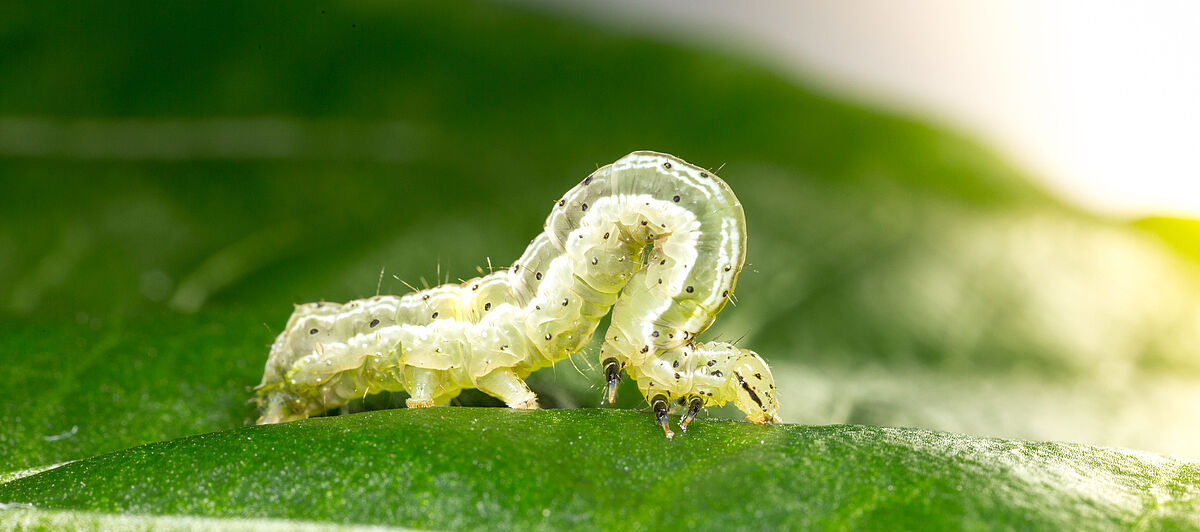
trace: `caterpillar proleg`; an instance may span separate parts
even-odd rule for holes
[[[673,436],[667,415],[678,406],[685,410],[679,426],[684,429],[703,407],[733,402],[754,423],[778,422],[778,407],[771,370],[755,352],[720,342],[700,343],[694,338],[708,328],[729,299],[744,262],[747,235],[743,208],[726,183],[710,172],[670,155],[639,150],[593,172],[556,202],[541,232],[510,267],[460,284],[448,284],[400,296],[378,296],[342,304],[316,303],[298,305],[272,346],[255,398],[260,408],[259,424],[307,418],[372,392],[407,391],[409,408],[445,405],[465,388],[477,388],[515,408],[538,408],[537,397],[522,380],[532,372],[578,352],[589,343],[600,319],[611,310],[613,315],[599,355],[606,379],[606,399],[612,403],[623,372],[635,380],[668,438]]]

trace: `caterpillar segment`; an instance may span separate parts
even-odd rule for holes
[[[727,185],[713,174],[667,154],[639,151],[599,169],[557,200],[541,232],[509,268],[458,284],[448,284],[399,296],[380,296],[341,304],[321,303],[299,304],[272,346],[255,398],[260,408],[259,423],[276,423],[317,415],[359,397],[382,391],[408,391],[408,407],[419,408],[446,404],[465,388],[477,388],[515,408],[538,408],[537,396],[523,381],[530,373],[582,350],[590,342],[601,318],[613,312],[599,355],[605,376],[605,398],[612,403],[623,372],[634,380],[669,438],[668,414],[682,407],[681,430],[705,407],[732,402],[755,423],[779,422],[773,378],[765,362],[756,353],[722,342],[696,342],[729,300],[745,258],[746,229],[743,208]]]

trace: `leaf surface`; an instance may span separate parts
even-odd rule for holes
[[[503,409],[462,407],[421,410],[390,410],[234,430],[151,444],[76,462],[0,485],[0,500],[33,504],[36,508],[236,518],[266,518],[443,529],[689,529],[838,528],[947,529],[993,528],[1090,529],[1200,525],[1200,467],[1194,463],[1143,453],[1076,445],[977,438],[922,430],[852,426],[758,426],[746,423],[702,420],[673,440],[666,440],[647,414],[632,411],[583,409],[524,412]]]

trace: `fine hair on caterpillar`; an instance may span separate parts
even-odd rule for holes
[[[605,376],[605,398],[612,404],[623,373],[634,379],[668,438],[673,436],[667,415],[682,407],[681,430],[705,407],[733,402],[754,423],[778,422],[778,404],[771,370],[755,352],[721,342],[698,343],[696,336],[707,329],[730,298],[744,262],[747,236],[743,208],[726,183],[710,172],[670,155],[639,150],[595,171],[556,201],[542,231],[511,266],[461,283],[450,283],[400,296],[377,296],[342,304],[319,303],[299,304],[272,346],[255,398],[260,408],[259,424],[307,418],[371,393],[406,390],[410,409],[446,405],[465,388],[477,388],[515,408],[538,409],[537,397],[523,381],[530,373],[578,352],[590,342],[601,318],[612,312],[599,357]]]

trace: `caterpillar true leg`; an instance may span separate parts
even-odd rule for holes
[[[670,429],[668,414],[670,410],[669,401],[665,396],[660,394],[649,400],[655,416],[659,424],[664,431],[667,438],[673,438],[674,434]]]
[[[446,403],[464,388],[476,387],[516,408],[537,408],[537,398],[522,379],[530,373],[576,353],[589,343],[600,320],[612,310],[601,351],[606,400],[613,403],[623,372],[636,382],[668,437],[672,436],[666,417],[678,401],[687,408],[680,425],[685,429],[703,407],[733,402],[755,423],[778,421],[773,379],[764,362],[753,352],[727,344],[695,342],[729,300],[745,258],[746,226],[742,207],[727,184],[709,172],[670,155],[636,151],[592,173],[556,201],[543,229],[511,267],[457,284],[447,284],[401,296],[377,296],[344,304],[314,303],[299,305],[272,346],[256,396],[261,411],[260,424],[287,421],[318,414],[371,392],[408,390],[411,408]]]
[[[606,397],[609,404],[614,404],[616,395],[621,379],[622,364],[615,358],[608,358],[603,361],[602,365],[605,375],[605,381]]]
[[[539,408],[536,395],[528,387],[526,383],[509,368],[494,370],[478,380],[476,384],[478,389],[503,401],[511,408],[524,409],[535,409]]]
[[[686,404],[688,408],[686,412],[682,417],[680,421],[680,429],[686,433],[687,427],[703,407],[705,402],[703,397],[693,395],[681,400],[681,404]]]

